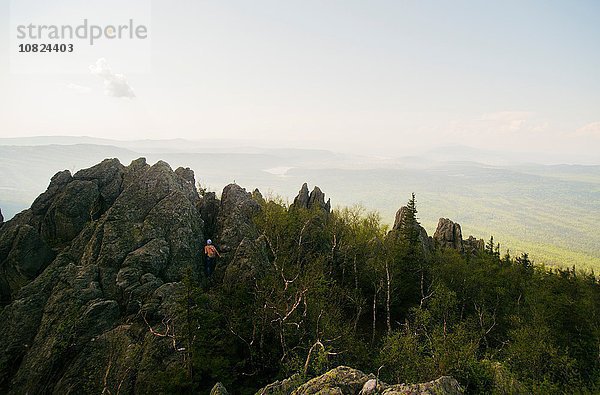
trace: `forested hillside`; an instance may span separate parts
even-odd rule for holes
[[[515,256],[501,254],[497,242],[462,236],[460,225],[442,217],[432,237],[419,225],[418,195],[406,196],[407,204],[398,210],[392,227],[386,227],[379,214],[356,207],[334,209],[321,190],[304,185],[291,205],[276,197],[266,198],[257,190],[251,193],[236,184],[227,185],[220,196],[197,187],[191,169],[172,169],[163,161],[150,166],[141,158],[127,166],[111,159],[72,175],[68,170],[54,175],[48,188],[29,208],[0,226],[0,332],[0,392],[7,393],[208,393],[219,381],[233,394],[290,393],[311,378],[343,364],[373,374],[384,383],[418,383],[452,375],[468,393],[592,393],[600,390],[600,286],[594,274],[570,269],[550,269],[522,254]],[[212,276],[205,273],[202,250],[206,240],[211,238],[222,255]],[[325,387],[306,387],[294,393],[313,393]],[[277,380],[283,380],[277,386],[264,387]]]
[[[359,208],[348,208],[328,213],[320,208],[306,209],[286,205],[277,200],[261,201],[262,209],[255,219],[260,241],[267,253],[258,259],[263,265],[231,275],[231,267],[249,268],[246,262],[232,261],[225,270],[224,281],[213,279],[204,291],[197,289],[197,295],[206,303],[198,303],[197,318],[203,323],[211,322],[212,331],[198,330],[198,367],[199,383],[218,378],[233,387],[245,387],[262,377],[265,382],[297,373],[313,375],[340,364],[346,364],[371,372],[379,371],[382,380],[390,382],[420,382],[451,374],[472,393],[568,393],[597,390],[599,377],[600,291],[594,275],[570,270],[551,270],[531,263],[527,255],[501,257],[492,241],[482,250],[462,252],[433,238],[431,246],[424,246],[417,221],[415,201],[410,199],[407,209],[391,231],[382,226],[378,213],[368,213]],[[216,337],[219,352],[211,355]]]

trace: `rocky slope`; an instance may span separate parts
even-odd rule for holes
[[[177,338],[178,299],[182,293],[182,276],[186,269],[201,277],[202,247],[206,238],[213,238],[224,254],[223,283],[235,286],[260,273],[262,265],[267,264],[264,242],[254,227],[252,218],[260,209],[261,192],[250,193],[234,183],[225,187],[220,200],[212,193],[197,194],[193,171],[183,168],[172,170],[168,164],[160,161],[152,166],[141,157],[125,167],[117,159],[108,159],[93,167],[72,174],[68,171],[59,172],[51,180],[47,190],[34,201],[31,207],[4,223],[0,214],[0,351],[0,393],[152,393],[151,382],[157,372],[168,372],[171,366],[183,363],[185,346]],[[330,213],[331,203],[317,186],[310,194],[305,183],[292,206],[320,209]],[[460,230],[447,233],[445,223],[431,239],[421,227],[422,239],[429,249],[434,242],[463,251],[458,243]],[[327,384],[332,393],[354,393],[338,382],[335,387]],[[297,389],[295,393],[314,393]]]

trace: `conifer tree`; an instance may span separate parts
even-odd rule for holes
[[[404,239],[407,241],[411,251],[414,251],[418,245],[419,241],[419,224],[417,216],[416,200],[415,193],[411,193],[411,198],[408,202],[406,208],[406,215],[402,219],[402,227],[401,227]]]

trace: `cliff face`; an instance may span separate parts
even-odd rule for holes
[[[196,267],[200,264],[204,225],[196,206],[199,200],[191,171],[184,169],[173,170],[163,161],[151,166],[140,159],[125,167],[116,160],[106,160],[100,164],[72,175],[67,171],[55,175],[46,191],[25,211],[6,223],[0,231],[0,290],[4,307],[0,315],[0,350],[0,392],[37,393],[101,392],[114,383],[124,383],[120,391],[129,392],[135,384],[137,390],[143,390],[146,375],[165,370],[178,357],[168,336],[156,336],[152,331],[168,333],[168,323],[174,315],[173,301],[184,266]]]
[[[157,372],[169,372],[171,366],[183,364],[185,346],[175,335],[179,301],[183,292],[182,276],[186,269],[198,276],[202,275],[202,247],[206,238],[213,238],[229,264],[223,270],[223,284],[227,287],[238,287],[248,279],[256,278],[268,263],[265,243],[253,223],[253,216],[262,209],[260,192],[249,193],[234,183],[224,188],[220,201],[213,192],[198,195],[192,170],[180,168],[173,171],[167,163],[159,162],[151,166],[142,157],[125,166],[115,159],[108,159],[93,167],[72,174],[68,171],[59,172],[52,178],[47,190],[34,201],[31,207],[4,223],[0,214],[0,351],[0,393],[7,393],[152,393],[151,384]],[[310,194],[305,183],[292,206],[331,212],[331,203],[317,186]],[[433,248],[432,239],[420,228],[421,241],[427,249]],[[441,230],[433,238],[446,243],[448,235]],[[401,209],[396,217],[398,222],[402,215]]]

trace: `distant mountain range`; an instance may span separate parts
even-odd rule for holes
[[[303,182],[323,187],[336,205],[351,205],[359,202],[368,209],[380,211],[384,218],[393,218],[394,211],[408,200],[411,192],[416,192],[418,206],[423,214],[419,221],[432,233],[440,217],[449,216],[462,224],[465,233],[484,238],[494,235],[495,239],[514,252],[526,250],[539,262],[564,266],[576,265],[589,268],[600,268],[600,235],[596,231],[600,210],[600,165],[549,165],[519,162],[501,154],[464,147],[446,147],[402,157],[375,157],[313,149],[278,148],[270,145],[258,146],[249,141],[208,140],[192,141],[178,139],[160,140],[121,141],[84,137],[0,138],[0,206],[6,220],[29,206],[36,197],[46,189],[48,181],[56,172],[66,169],[74,171],[91,166],[105,158],[118,158],[124,165],[139,157],[146,157],[150,164],[164,159],[174,167],[188,166],[194,170],[198,182],[210,190],[219,191],[227,184],[234,181],[242,186],[257,187],[264,193],[278,194],[290,200]]]

